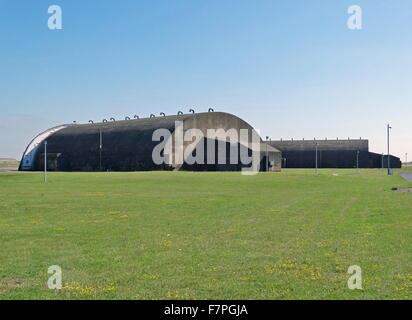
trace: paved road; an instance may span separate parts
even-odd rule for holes
[[[412,172],[402,172],[404,173],[400,173],[400,176],[406,180],[410,182],[412,182]]]

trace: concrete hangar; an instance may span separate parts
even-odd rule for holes
[[[167,116],[163,113],[158,117],[152,115],[148,118],[128,118],[117,122],[112,117],[110,121],[104,120],[100,123],[72,124],[58,126],[47,130],[35,137],[26,148],[20,164],[19,171],[40,171],[44,169],[45,157],[47,162],[48,171],[139,171],[162,170],[219,171],[237,171],[253,166],[244,162],[245,154],[259,163],[259,171],[279,171],[281,167],[281,155],[280,151],[266,144],[247,122],[231,114],[220,112],[214,112],[211,108],[209,112],[184,114],[180,111],[177,115]],[[184,140],[180,145],[176,142],[179,137],[183,137],[189,131],[194,132],[203,137],[193,142]],[[168,161],[160,162],[153,156],[162,141],[165,147],[159,153],[160,157],[165,157]],[[210,138],[208,130],[231,133],[230,137],[217,135]],[[170,136],[164,135],[162,139],[157,133],[170,132]],[[246,140],[241,138],[245,131],[248,132]],[[198,160],[204,161],[193,161],[194,156]]]
[[[282,167],[287,168],[315,168],[317,159],[319,168],[356,168],[358,163],[360,168],[387,168],[388,164],[388,156],[371,152],[369,150],[369,141],[365,139],[342,139],[330,140],[327,139],[323,140],[288,140],[270,141],[269,144],[282,152]],[[391,168],[401,168],[401,162],[400,158],[390,155],[389,158]]]

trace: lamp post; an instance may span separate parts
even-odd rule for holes
[[[102,131],[100,128],[99,133],[99,170],[102,171]]]
[[[318,142],[316,142],[315,147],[315,161],[316,173],[318,173]]]
[[[359,172],[359,155],[360,151],[358,149],[357,154],[356,163],[357,169],[358,174]]]
[[[44,143],[44,183],[48,182],[47,181],[47,139]]]
[[[268,172],[268,141],[269,137],[267,135],[266,137],[266,172]]]
[[[387,128],[387,148],[388,150],[387,154],[388,160],[387,158],[388,164],[388,175],[392,174],[391,173],[390,166],[390,129],[392,129],[392,128],[388,123]]]

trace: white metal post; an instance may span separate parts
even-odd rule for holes
[[[318,142],[316,142],[315,149],[316,156],[315,157],[316,173],[318,173]]]
[[[268,141],[269,137],[267,135],[266,137],[266,172],[268,172]]]
[[[47,141],[45,141],[44,144],[44,183],[48,182],[47,181]]]
[[[102,171],[102,131],[100,128],[99,133],[99,170]]]
[[[388,175],[392,174],[391,173],[390,164],[390,129],[392,129],[388,123],[387,128],[387,141],[388,155],[387,153],[388,160],[387,158],[388,164]]]

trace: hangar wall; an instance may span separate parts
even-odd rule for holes
[[[366,139],[354,139],[340,140],[338,139],[334,140],[326,139],[324,140],[284,140],[270,141],[270,145],[282,151],[310,151],[315,150],[317,143],[318,147],[318,150],[329,151],[351,151],[355,150],[364,151],[369,151],[369,141]]]
[[[20,170],[41,171],[44,167],[44,157],[43,142],[47,137],[47,165],[49,171],[136,171],[159,170],[217,170],[221,171],[232,170],[241,170],[244,166],[240,162],[236,165],[232,165],[228,162],[224,165],[216,165],[192,167],[188,165],[174,164],[154,164],[152,157],[153,148],[160,143],[152,140],[153,132],[158,129],[168,129],[172,134],[173,139],[176,132],[175,127],[177,121],[183,124],[183,130],[195,128],[200,130],[206,135],[208,129],[221,129],[225,130],[234,129],[238,132],[242,129],[247,129],[251,133],[253,129],[248,123],[233,115],[221,112],[208,112],[206,113],[190,114],[149,118],[106,122],[93,124],[82,124],[64,125],[57,131],[52,132],[42,139],[40,134],[36,139],[37,147],[31,156],[33,160],[31,168],[20,166]],[[275,171],[280,170],[281,162],[280,152],[272,147],[269,156],[274,160],[270,170]],[[188,146],[191,142],[184,142],[184,148]],[[27,155],[28,148],[23,156],[23,160]],[[238,144],[239,150],[242,146],[239,140]],[[173,150],[172,159],[177,150]],[[261,157],[265,156],[262,152]]]
[[[287,168],[312,168],[316,167],[316,143],[318,150],[318,168],[357,168],[357,154],[359,150],[359,168],[382,168],[382,155],[369,152],[369,141],[365,139],[349,139],[347,140],[282,140],[269,142],[269,144],[282,152],[282,167]],[[390,155],[390,163],[392,168],[401,168],[401,162],[399,158]],[[385,156],[384,163],[384,167],[387,167],[387,157]]]

